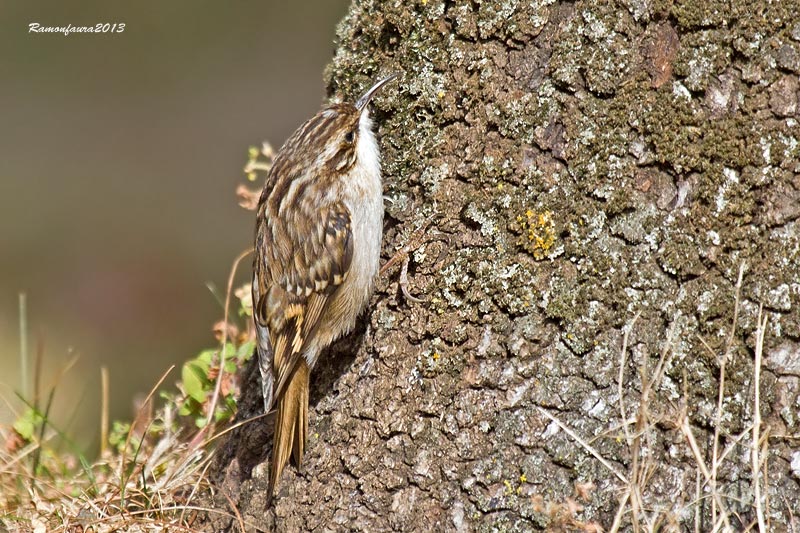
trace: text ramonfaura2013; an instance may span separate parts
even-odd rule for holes
[[[72,33],[121,33],[125,31],[126,23],[99,23],[92,26],[77,26],[70,24],[66,26],[44,26],[37,22],[29,23],[29,28],[28,33],[61,33],[67,36]]]

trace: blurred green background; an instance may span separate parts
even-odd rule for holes
[[[317,111],[324,97],[322,70],[332,56],[335,25],[348,8],[344,0],[297,2],[246,0],[231,2],[187,0],[123,2],[105,0],[76,2],[0,1],[0,326],[0,422],[11,421],[15,390],[19,390],[18,292],[27,292],[30,353],[43,343],[45,370],[41,383],[47,387],[75,352],[79,362],[61,381],[55,397],[55,420],[80,442],[96,447],[100,406],[100,366],[108,366],[111,385],[111,418],[130,419],[134,394],[148,391],[172,362],[178,364],[215,343],[210,329],[223,310],[206,286],[209,281],[224,289],[232,260],[251,243],[255,215],[238,207],[234,189],[242,181],[248,146],[267,140],[277,149],[297,125]],[[98,23],[125,23],[124,33],[64,34],[27,33],[33,21],[45,26],[92,26]],[[179,378],[179,368],[166,379],[170,385]],[[249,277],[249,259],[240,278]]]

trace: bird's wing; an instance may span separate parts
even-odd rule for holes
[[[309,379],[310,367],[304,358],[306,347],[315,334],[328,303],[339,286],[345,281],[353,256],[350,212],[343,204],[337,203],[310,213],[302,213],[306,220],[295,220],[291,218],[259,216],[256,246],[256,268],[254,274],[254,294],[258,292],[258,299],[254,303],[254,316],[258,330],[268,335],[268,349],[263,352],[259,348],[259,361],[264,385],[265,411],[278,403],[267,498],[269,502],[291,452],[299,466],[302,459],[307,436]],[[263,380],[266,372],[269,382]]]
[[[350,212],[344,204],[337,202],[306,216],[312,218],[290,228],[291,220],[282,225],[278,221],[259,217],[253,285],[255,322],[259,335],[259,354],[262,377],[266,371],[270,371],[269,391],[265,388],[265,405],[269,403],[271,407],[280,396],[308,342],[313,336],[332,295],[345,280],[353,257],[353,247]],[[313,228],[305,235],[298,228]],[[267,401],[267,392],[272,400]]]

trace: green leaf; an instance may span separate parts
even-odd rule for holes
[[[33,439],[37,426],[43,422],[43,418],[31,408],[29,408],[14,422],[13,426],[14,430],[25,440],[30,441]]]
[[[210,366],[212,361],[216,355],[217,351],[216,349],[209,349],[203,351],[195,358],[194,362],[204,365],[204,370],[207,371]]]
[[[124,444],[130,429],[130,423],[125,423],[117,421],[114,421],[108,438],[110,444],[119,450]]]
[[[26,441],[30,441],[34,433],[35,428],[33,422],[30,418],[23,417],[18,419],[14,422],[13,426],[16,432]]]
[[[230,342],[228,342],[227,344],[226,342],[225,352],[226,360],[227,360],[235,356],[236,352],[236,348],[234,344]]]
[[[182,404],[177,413],[181,416],[187,416],[193,413],[194,412],[192,406],[189,401],[187,401]]]
[[[176,396],[173,391],[169,391],[161,390],[163,391],[159,391],[159,397],[162,399],[166,400],[167,402],[174,403],[176,398]]]
[[[235,396],[234,395],[230,395],[224,399],[225,403],[225,404],[232,414],[235,413],[237,405],[237,401]]]
[[[240,362],[248,361],[252,355],[254,351],[255,347],[255,341],[248,341],[241,345],[238,349],[236,354],[237,358]]]
[[[184,364],[182,370],[182,381],[184,390],[189,397],[200,403],[204,402],[206,397],[209,382],[207,374],[208,370],[208,366],[196,360]]]

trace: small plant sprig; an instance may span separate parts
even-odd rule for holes
[[[272,167],[275,153],[272,147],[268,142],[263,142],[261,149],[251,145],[248,151],[248,161],[243,170],[249,182],[253,182],[257,181],[260,173],[266,175]],[[261,188],[254,190],[242,184],[237,187],[236,193],[239,198],[239,205],[245,209],[252,211],[256,210],[261,193]]]

